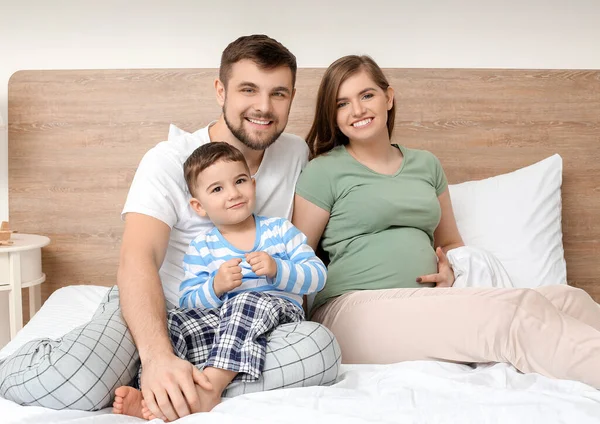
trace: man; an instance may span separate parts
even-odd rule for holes
[[[178,306],[178,286],[183,278],[182,264],[184,252],[192,238],[213,227],[210,221],[195,214],[191,208],[183,172],[183,162],[197,146],[212,141],[224,141],[236,147],[244,154],[257,185],[256,212],[261,215],[291,218],[294,189],[297,178],[308,157],[307,145],[299,137],[284,133],[295,91],[296,59],[283,45],[265,35],[252,35],[235,40],[223,52],[219,76],[215,83],[216,95],[223,112],[217,121],[193,134],[184,134],[157,145],[144,156],[135,175],[123,212],[125,224],[117,282],[120,291],[112,289],[89,324],[66,335],[59,341],[31,341],[0,365],[0,395],[21,404],[46,406],[52,408],[99,409],[110,405],[116,387],[130,384],[138,368],[138,351],[141,362],[141,391],[152,414],[172,421],[201,409],[194,383],[202,385],[201,373],[189,363],[174,354],[166,327],[166,308]],[[330,332],[316,323],[304,322],[280,327],[273,332],[267,347],[264,372],[258,382],[233,381],[226,396],[268,389],[334,383],[340,361],[339,347]],[[24,354],[35,358],[25,370],[21,364]],[[71,368],[83,371],[85,376],[72,372]],[[94,353],[100,345],[104,355]],[[122,317],[119,308],[119,292]]]

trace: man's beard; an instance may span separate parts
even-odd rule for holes
[[[275,142],[283,132],[283,130],[275,133],[271,138],[264,140],[259,140],[253,139],[243,127],[244,116],[240,116],[240,125],[237,129],[227,118],[226,106],[224,104],[222,111],[225,123],[232,134],[243,144],[249,148],[255,150],[265,150]],[[267,114],[260,117],[252,117],[252,119],[273,121],[271,125],[277,125],[272,115]]]

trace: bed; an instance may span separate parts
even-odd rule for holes
[[[119,215],[138,162],[146,150],[167,137],[170,123],[190,132],[206,125],[220,113],[212,91],[217,69],[165,69],[157,70],[102,70],[18,71],[9,81],[9,199],[11,226],[21,232],[50,236],[51,244],[43,249],[43,267],[48,279],[42,287],[43,308],[0,354],[0,358],[20,343],[36,336],[57,336],[90,318],[107,287],[115,283],[122,227]],[[406,146],[430,150],[440,158],[451,184],[480,180],[514,171],[558,153],[562,159],[558,221],[567,269],[566,283],[582,288],[600,302],[600,224],[600,89],[600,71],[558,70],[385,69],[398,96],[395,141]],[[335,386],[285,390],[247,395],[228,400],[209,414],[184,418],[178,422],[455,422],[544,422],[600,422],[600,392],[578,382],[551,380],[538,375],[523,375],[505,364],[471,366],[430,361],[385,365],[345,365]],[[57,411],[21,407],[0,398],[0,414],[5,422],[133,423],[142,421],[101,412]],[[322,69],[299,69],[297,90],[287,131],[305,136],[308,131]],[[24,315],[28,317],[27,296],[24,292]]]

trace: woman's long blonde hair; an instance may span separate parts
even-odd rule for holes
[[[336,146],[348,144],[349,140],[340,130],[337,126],[337,97],[340,85],[348,78],[363,70],[367,72],[373,80],[382,90],[386,91],[390,85],[382,70],[370,56],[349,55],[338,59],[327,68],[320,84],[317,97],[315,116],[310,130],[306,138],[312,159],[331,150]],[[395,114],[395,99],[392,106],[388,113],[387,122],[388,134],[391,139],[394,126]]]

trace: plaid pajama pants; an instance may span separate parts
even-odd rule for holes
[[[168,312],[168,326],[174,351],[177,356],[188,361],[200,369],[211,367],[237,372],[235,380],[245,382],[257,381],[264,368],[268,333],[280,325],[304,321],[304,311],[289,300],[259,292],[245,292],[225,301],[220,309],[173,309]],[[138,386],[141,371],[138,375]]]
[[[0,363],[0,396],[22,405],[30,405],[58,409],[99,410],[112,404],[115,389],[122,385],[130,385],[137,380],[139,368],[139,357],[132,338],[120,311],[118,289],[114,287],[107,293],[90,322],[69,332],[58,340],[40,339],[28,342]],[[231,397],[247,393],[283,388],[333,384],[337,377],[341,359],[340,348],[332,333],[322,325],[307,321],[279,325],[260,340],[266,339],[266,351],[262,373],[257,380],[248,382],[250,373],[245,373],[229,385],[223,396]]]

